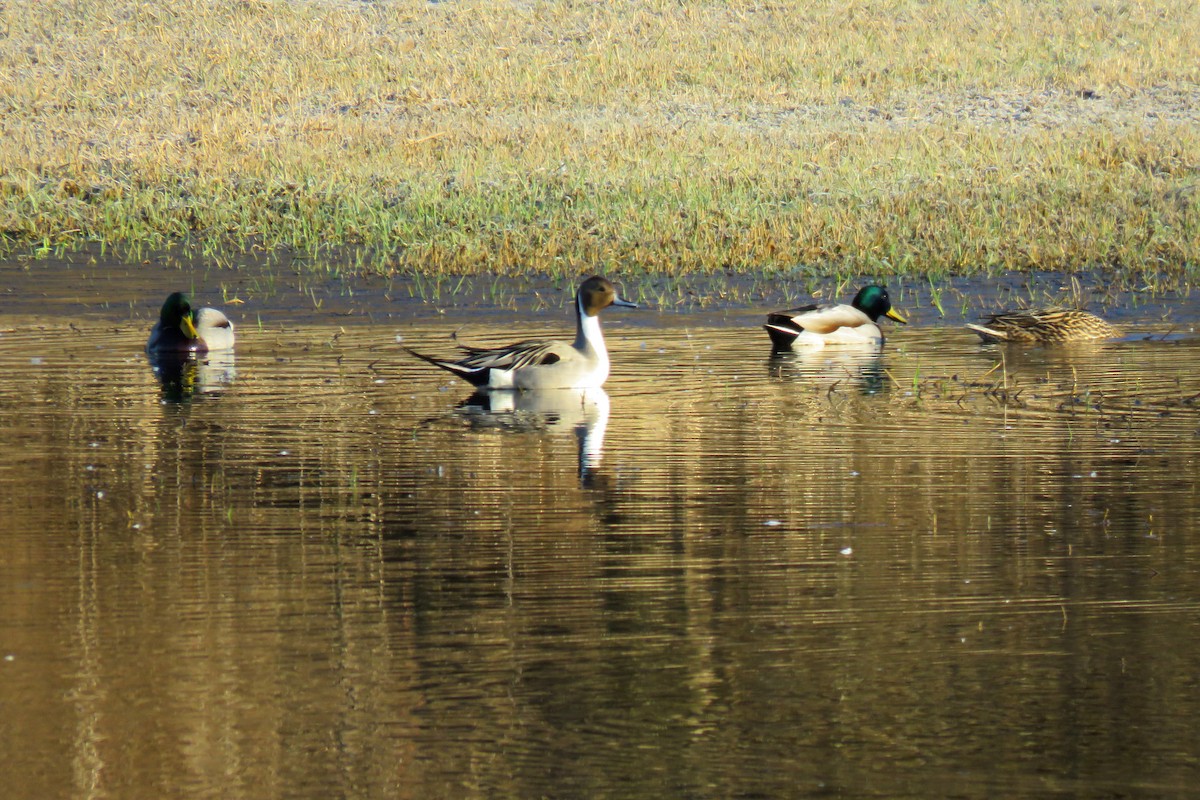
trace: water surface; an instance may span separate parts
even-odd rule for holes
[[[314,311],[297,323],[234,312],[241,337],[236,358],[188,366],[164,387],[141,352],[149,320],[121,310],[71,316],[15,314],[0,319],[0,749],[13,797],[262,796],[508,797],[1159,796],[1185,794],[1197,784],[1200,734],[1200,548],[1196,523],[1200,339],[1143,320],[1122,342],[1021,350],[984,346],[956,326],[896,328],[884,352],[772,356],[752,310],[713,316],[622,311],[605,319],[615,366],[605,392],[473,397],[469,387],[406,356],[401,344],[439,350],[464,322],[472,338],[496,341],[563,331],[561,308],[519,325],[520,315],[491,314],[486,330],[470,317],[430,314],[345,326]]]

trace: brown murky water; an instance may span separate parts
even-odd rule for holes
[[[1019,351],[983,346],[954,326],[897,329],[880,359],[825,353],[772,358],[753,312],[720,318],[624,311],[605,320],[615,367],[606,392],[472,399],[469,388],[407,358],[397,341],[438,345],[464,318],[431,316],[343,327],[312,312],[304,329],[241,312],[237,358],[185,371],[164,390],[141,353],[148,322],[121,308],[64,318],[31,314],[0,317],[0,749],[11,797],[429,797],[1164,796],[1190,792],[1200,777],[1200,533],[1196,519],[1200,447],[1200,340],[1184,329],[1165,339]],[[564,329],[558,309],[526,326],[491,317],[496,341]]]

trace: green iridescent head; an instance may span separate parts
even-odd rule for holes
[[[892,308],[889,295],[885,287],[877,285],[868,285],[860,290],[852,302],[852,306],[858,309],[868,316],[873,321],[877,321],[880,316],[885,316],[899,323],[906,324],[907,320],[900,314]]]
[[[160,314],[160,321],[163,328],[177,328],[189,339],[198,339],[199,335],[196,329],[194,321],[194,313],[189,299],[184,292],[175,292],[168,296],[162,307]]]

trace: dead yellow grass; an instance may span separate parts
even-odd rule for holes
[[[0,231],[11,252],[101,242],[127,253],[178,247],[223,259],[247,249],[286,247],[332,254],[365,268],[435,272],[628,270],[679,271],[815,269],[866,272],[1115,266],[1139,272],[1187,273],[1200,256],[1200,40],[1200,9],[1190,0],[1149,3],[1097,1],[889,2],[332,2],[183,0],[169,4],[60,0],[0,4]]]

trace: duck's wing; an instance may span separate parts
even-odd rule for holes
[[[491,370],[508,371],[518,368],[554,364],[576,353],[568,343],[555,341],[527,340],[501,348],[483,348],[460,344],[458,348],[467,354],[458,360],[441,359],[425,355],[409,348],[404,348],[413,356],[453,373],[477,386],[488,386]]]
[[[827,334],[842,328],[853,328],[872,323],[871,319],[863,312],[849,304],[827,304],[805,307],[770,315],[767,322],[772,325],[772,318],[787,316],[793,324],[803,330],[818,334]]]
[[[966,324],[968,328],[976,333],[986,342],[1004,341],[1027,342],[1034,342],[1045,339],[1053,326],[1061,317],[1064,309],[1052,308],[1025,309],[1002,311],[989,314],[981,324]]]
[[[1065,313],[1065,309],[1055,308],[1044,308],[1042,309],[1026,309],[1006,311],[991,314],[987,317],[983,326],[994,333],[1001,333],[1004,340],[1037,340],[1042,338],[1061,322]]]
[[[492,349],[458,345],[467,355],[457,361],[460,366],[470,369],[484,370],[488,369],[511,370],[527,367],[552,364],[564,359],[573,348],[564,342],[539,340],[526,340],[501,348]]]

